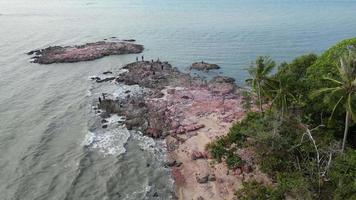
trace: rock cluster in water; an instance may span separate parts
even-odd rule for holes
[[[190,69],[193,69],[203,71],[207,71],[215,69],[220,69],[220,67],[216,64],[212,64],[208,63],[201,61],[203,62],[198,62],[192,63],[192,66],[191,64]]]
[[[53,46],[40,50],[36,50],[28,52],[28,55],[34,55],[32,58],[34,63],[44,64],[61,63],[69,63],[76,62],[93,60],[107,56],[112,55],[130,54],[137,53],[141,53],[144,49],[143,45],[135,44],[130,42],[124,41],[110,42],[102,41],[92,43],[88,43],[83,45],[69,46],[61,47],[63,46]]]

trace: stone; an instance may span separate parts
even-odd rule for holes
[[[207,175],[197,176],[196,179],[198,183],[203,184],[208,182],[209,180],[209,174]]]
[[[100,79],[96,79],[97,84],[98,83],[101,83],[110,81],[115,80],[115,77],[108,77],[103,79],[98,78]]]
[[[106,71],[102,73],[105,75],[108,74],[112,74],[112,72],[110,71]]]
[[[207,159],[208,157],[207,153],[205,152],[193,151],[191,155],[192,160],[203,159]]]
[[[201,61],[203,62],[198,62],[192,63],[191,67],[189,68],[192,69],[204,71],[208,71],[214,69],[220,69],[220,67],[216,64],[212,64],[208,63]]]
[[[209,177],[209,181],[216,181],[216,177],[215,174],[210,174]]]

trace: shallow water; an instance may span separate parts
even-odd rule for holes
[[[31,50],[52,45],[69,45],[100,40],[114,36],[125,39],[133,38],[146,46],[144,54],[147,59],[159,57],[184,70],[191,62],[203,60],[221,65],[223,74],[235,77],[240,84],[246,76],[245,69],[257,55],[269,55],[278,61],[289,60],[298,55],[310,52],[319,53],[341,39],[354,37],[356,32],[356,2],[352,1],[234,0],[222,0],[218,1],[206,0],[108,0],[104,1],[94,0],[0,0],[0,192],[0,199],[126,199],[152,199],[152,191],[140,193],[155,182],[162,199],[164,199],[167,191],[162,188],[168,176],[164,176],[165,172],[146,166],[147,161],[154,159],[148,154],[138,148],[139,142],[129,138],[126,147],[126,153],[118,155],[107,155],[99,150],[87,148],[82,144],[91,128],[89,107],[91,103],[88,91],[92,85],[88,77],[106,70],[114,69],[134,60],[137,55],[113,56],[90,62],[70,64],[55,64],[46,66],[28,63],[29,57],[23,53]]]

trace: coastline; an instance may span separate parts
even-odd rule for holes
[[[233,199],[235,190],[241,187],[242,180],[258,176],[263,179],[265,177],[256,169],[252,169],[252,164],[247,165],[249,170],[240,173],[229,169],[222,163],[215,163],[210,157],[205,146],[215,139],[226,134],[233,123],[241,119],[245,115],[241,104],[242,100],[241,89],[235,84],[235,80],[229,77],[217,76],[208,81],[198,77],[194,77],[189,74],[184,73],[173,67],[168,62],[152,61],[140,61],[126,64],[117,75],[105,71],[103,77],[92,77],[91,79],[99,84],[111,83],[117,90],[111,94],[105,93],[96,101],[98,109],[105,111],[101,115],[104,120],[108,113],[113,113],[126,117],[121,123],[129,130],[139,131],[150,137],[164,139],[166,144],[167,156],[164,167],[170,168],[171,176],[174,181],[174,191],[173,199]],[[244,160],[251,160],[251,152],[241,150]]]

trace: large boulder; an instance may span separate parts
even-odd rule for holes
[[[203,71],[208,71],[214,69],[220,69],[220,67],[216,64],[212,64],[208,63],[201,61],[203,62],[199,62],[191,63],[193,64],[189,67],[192,69]]]

